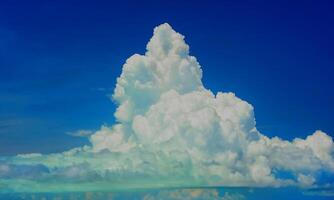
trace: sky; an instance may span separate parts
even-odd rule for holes
[[[0,193],[87,192],[105,192],[130,191],[140,189],[210,187],[295,187],[303,193],[322,195],[333,195],[334,153],[331,119],[333,97],[331,79],[332,67],[329,5],[309,2],[302,6],[297,4],[232,3],[179,4],[175,2],[161,3],[146,2],[139,6],[128,2],[109,4],[53,4],[42,2],[26,5],[10,2],[2,7],[4,15],[2,34],[1,65],[5,66],[1,75],[1,116]],[[214,191],[205,195],[218,195]]]
[[[146,44],[152,35],[152,31],[155,26],[167,22],[176,30],[184,35],[186,41],[190,46],[190,54],[196,56],[203,69],[203,85],[215,93],[219,91],[234,93],[254,106],[257,128],[267,136],[276,136],[290,140],[296,137],[304,138],[319,129],[333,137],[334,131],[333,121],[334,103],[334,55],[333,45],[334,25],[333,3],[322,1],[285,2],[211,1],[199,2],[181,1],[114,1],[110,2],[60,1],[55,2],[41,1],[5,1],[0,2],[0,155],[12,155],[37,152],[44,153],[59,152],[90,143],[86,137],[73,137],[78,130],[88,133],[100,129],[101,124],[113,124],[116,106],[110,98],[125,60],[134,53],[144,53]]]

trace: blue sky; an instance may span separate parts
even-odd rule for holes
[[[196,56],[202,67],[204,85],[213,91],[231,91],[254,106],[258,129],[263,133],[270,136],[279,136],[285,139],[304,137],[319,128],[333,137],[334,129],[332,113],[334,113],[334,79],[334,52],[333,47],[334,23],[333,4],[323,1],[284,2],[270,3],[265,1],[249,2],[227,1],[207,1],[201,3],[186,1],[142,1],[138,3],[129,1],[89,3],[78,1],[59,1],[55,2],[39,1],[1,1],[0,6],[0,155],[13,155],[18,153],[39,152],[47,153],[61,151],[88,143],[87,139],[70,136],[66,132],[82,129],[98,130],[103,123],[112,124],[115,107],[108,97],[112,92],[117,78],[121,72],[122,65],[128,57],[135,53],[144,53],[146,43],[152,35],[152,28],[167,21],[177,31],[185,35],[192,55]]]

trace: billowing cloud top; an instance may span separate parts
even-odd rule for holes
[[[134,54],[126,61],[114,91],[113,98],[118,105],[115,115],[117,123],[110,127],[104,126],[90,137],[91,145],[56,154],[29,154],[0,159],[0,191],[88,191],[122,189],[139,187],[188,186],[284,186],[288,185],[309,186],[328,183],[321,178],[325,175],[332,176],[334,171],[333,151],[334,147],[332,138],[322,131],[316,131],[305,139],[296,138],[292,141],[286,141],[277,137],[269,138],[257,131],[252,105],[230,93],[219,92],[214,94],[203,86],[201,67],[195,57],[189,55],[189,47],[184,40],[184,36],[176,32],[167,23],[154,28],[153,36],[147,45],[145,55]]]

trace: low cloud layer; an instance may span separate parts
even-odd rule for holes
[[[38,200],[46,200],[50,199],[55,200],[246,200],[245,196],[237,191],[219,191],[216,189],[203,188],[205,189],[169,189],[159,190],[139,191],[126,193],[98,192],[92,192],[70,193],[35,193],[31,194],[27,193],[3,195],[0,194],[0,198],[5,199],[10,199],[25,200],[29,199]]]
[[[167,23],[154,28],[154,33],[147,46],[145,55],[136,54],[127,59],[114,91],[113,98],[118,106],[115,115],[117,123],[111,127],[105,126],[90,136],[91,145],[56,154],[43,155],[39,154],[20,155],[7,158],[0,158],[0,191],[89,191],[126,189],[140,187],[201,186],[279,186],[296,185],[306,187],[331,183],[320,177],[333,176],[334,168],[333,151],[334,147],[332,137],[321,131],[316,131],[305,139],[297,138],[291,141],[282,140],[278,137],[270,138],[260,133],[256,128],[253,106],[231,93],[218,92],[214,94],[202,84],[202,70],[195,57],[189,55],[189,47],[184,40],[184,36],[176,32]]]

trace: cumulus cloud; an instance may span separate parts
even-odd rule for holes
[[[154,33],[147,46],[145,55],[136,54],[127,59],[117,83],[112,97],[118,106],[115,115],[117,123],[110,127],[105,126],[90,136],[91,145],[56,154],[42,155],[20,155],[2,160],[0,176],[8,190],[37,190],[41,187],[31,187],[42,183],[44,190],[64,189],[69,190],[87,189],[96,190],[110,189],[110,184],[115,188],[185,186],[284,186],[288,185],[311,186],[321,183],[317,176],[323,172],[333,175],[334,169],[333,151],[334,147],[332,137],[321,131],[316,131],[305,139],[297,138],[292,141],[283,140],[278,137],[269,138],[257,131],[253,106],[231,93],[218,92],[214,94],[202,84],[202,69],[195,57],[189,55],[189,47],[184,40],[184,36],[176,32],[167,23],[154,28]],[[37,172],[33,178],[22,176],[17,172],[22,167],[35,167]]]

